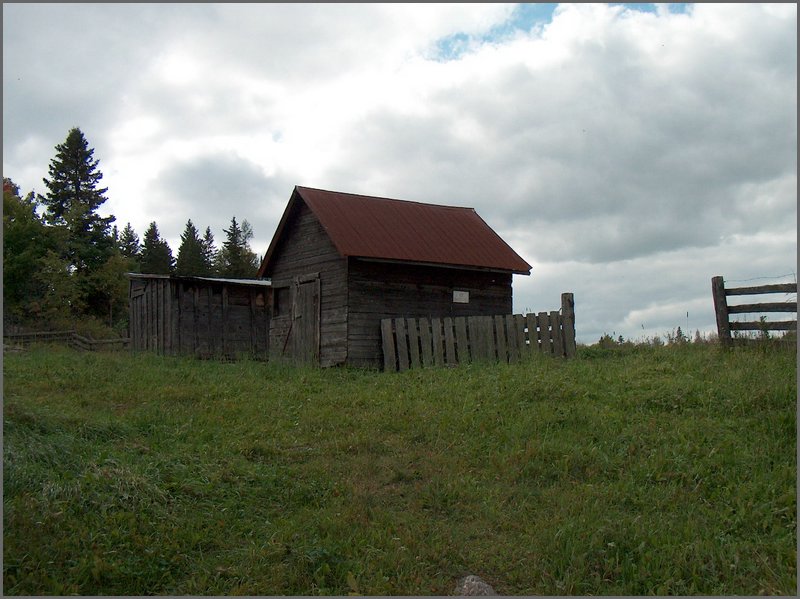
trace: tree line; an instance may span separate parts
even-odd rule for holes
[[[108,188],[99,186],[103,176],[92,148],[79,128],[72,128],[63,143],[57,145],[44,182],[46,193],[21,195],[19,187],[9,178],[3,178],[3,275],[4,323],[29,325],[37,328],[74,327],[76,322],[114,328],[122,334],[127,327],[128,272],[233,278],[254,278],[260,261],[250,246],[254,231],[246,219],[240,223],[233,217],[228,228],[223,230],[226,238],[218,249],[209,226],[202,235],[191,219],[187,221],[176,256],[161,235],[156,222],[151,222],[141,240],[129,221],[120,232],[113,216],[100,216],[97,211],[107,200]]]

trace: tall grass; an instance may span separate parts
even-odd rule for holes
[[[54,347],[4,356],[4,590],[6,594],[77,594],[422,595],[451,593],[460,575],[478,573],[501,594],[614,594],[793,595],[796,591],[796,352],[791,348],[718,350],[715,346],[689,344],[665,347],[583,348],[575,361],[538,358],[517,365],[476,365],[388,374],[347,369],[298,369],[254,362],[222,363],[148,355],[84,354]]]

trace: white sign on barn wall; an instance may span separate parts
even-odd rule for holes
[[[465,291],[453,290],[453,303],[469,304],[469,292]]]

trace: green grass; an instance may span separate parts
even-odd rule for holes
[[[740,348],[729,351],[693,345],[604,350],[584,347],[575,361],[540,358],[517,365],[468,366],[387,374],[346,369],[296,369],[248,361],[227,363],[120,353],[88,354],[46,346],[4,356],[4,482],[3,581],[5,594],[332,595],[439,595],[452,593],[459,576],[478,573],[502,595],[610,595],[793,595],[797,591],[796,528],[796,351],[792,348]]]

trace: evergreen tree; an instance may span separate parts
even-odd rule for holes
[[[203,261],[207,272],[212,276],[217,273],[217,251],[213,234],[209,226],[207,227],[202,240]]]
[[[240,227],[233,216],[229,229],[224,229],[226,239],[219,254],[219,272],[220,276],[232,278],[251,278],[255,277],[258,267],[256,254],[251,249],[249,243],[253,236],[253,231],[248,221],[244,220]]]
[[[119,239],[118,246],[121,254],[126,258],[135,260],[138,259],[141,251],[140,241],[138,236],[129,221],[121,232]]]
[[[193,276],[208,276],[212,273],[205,261],[203,240],[199,237],[199,232],[190,219],[187,223],[185,230],[181,237],[181,244],[179,248],[176,262],[175,271],[176,275]]]
[[[161,239],[155,220],[149,226],[144,236],[144,241],[140,256],[140,268],[143,273],[152,274],[171,274],[174,267],[174,259],[171,249],[166,241]]]
[[[99,161],[93,158],[94,153],[80,129],[74,128],[69,131],[65,142],[56,146],[56,155],[49,167],[50,179],[43,179],[49,192],[38,198],[46,208],[45,219],[49,224],[66,230],[66,243],[63,249],[65,259],[75,271],[82,272],[101,266],[109,257],[113,249],[113,242],[109,233],[110,224],[115,220],[114,216],[102,217],[97,214],[97,210],[107,199],[105,195],[107,188],[100,188],[99,183],[103,176],[98,169]]]

